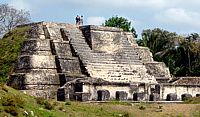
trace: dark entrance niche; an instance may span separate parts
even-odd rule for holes
[[[127,98],[128,94],[124,91],[116,91],[116,100],[127,100]]]
[[[60,86],[61,88],[66,82],[65,75],[63,74],[59,74]]]
[[[169,93],[171,94],[168,94],[166,100],[169,101],[173,101],[177,100],[177,94],[173,93]]]
[[[200,94],[196,94],[196,97],[200,96]]]
[[[98,97],[98,101],[108,101],[110,98],[110,92],[107,90],[99,90],[97,91]]]
[[[59,90],[58,88],[57,95],[57,100],[60,101],[65,101],[65,92],[64,88],[60,88]]]
[[[160,85],[155,85],[155,93],[160,94]]]
[[[145,100],[145,93],[143,92],[137,92],[139,93],[134,93],[133,96],[133,100],[136,101],[140,101]]]
[[[75,86],[75,92],[83,92],[83,83],[76,83]]]
[[[182,101],[188,100],[186,99],[192,98],[192,95],[190,94],[183,94],[181,95]]]

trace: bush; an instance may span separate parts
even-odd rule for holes
[[[58,105],[58,102],[53,102],[53,105],[56,106]]]
[[[16,83],[14,83],[10,86],[13,88],[17,90],[19,89],[18,84]]]
[[[12,97],[16,98],[15,99],[17,104],[20,108],[24,108],[25,101],[21,100],[18,95],[16,95]]]
[[[129,113],[127,112],[126,112],[121,115],[124,117],[129,117]]]
[[[19,113],[19,111],[17,107],[13,106],[6,106],[5,109],[6,112],[12,114],[10,115],[17,116]]]
[[[71,105],[71,102],[70,101],[66,101],[65,105]]]
[[[63,109],[63,107],[61,107],[57,108],[62,111]]]
[[[3,106],[16,106],[16,103],[13,97],[5,96],[1,99],[1,101]]]
[[[46,102],[45,101],[42,97],[38,97],[36,98],[35,98],[38,104],[42,105]]]
[[[141,110],[145,110],[147,108],[144,106],[140,106],[139,109]]]
[[[50,110],[54,109],[54,106],[47,101],[46,100],[44,104],[46,109]]]

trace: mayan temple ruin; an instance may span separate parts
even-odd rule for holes
[[[73,24],[63,23],[44,22],[40,22],[17,26],[20,27],[32,26],[27,37],[31,39],[23,42],[20,54],[16,62],[14,72],[10,77],[8,85],[17,84],[21,92],[34,96],[61,101],[71,100],[84,101],[108,101],[112,99],[142,101],[154,101],[163,100],[172,101],[181,100],[185,97],[194,97],[200,95],[200,78],[194,77],[171,78],[169,70],[163,62],[157,62],[153,60],[152,54],[147,47],[138,46],[131,32],[126,32],[119,28],[114,27],[96,26],[91,25],[85,26],[77,26]]]

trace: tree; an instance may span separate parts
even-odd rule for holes
[[[133,37],[136,38],[137,38],[138,34],[136,34],[136,32],[133,26],[131,29],[131,22],[130,22],[125,18],[116,16],[116,17],[109,18],[108,20],[105,20],[105,24],[102,25],[113,27],[116,27],[121,28],[125,31],[129,31],[133,33]]]
[[[177,34],[175,33],[171,33],[165,30],[162,30],[158,28],[154,28],[156,29],[150,30],[151,29],[143,30],[142,35],[142,39],[137,40],[138,45],[140,46],[144,46],[149,48],[153,55],[154,60],[162,62],[166,62],[165,63],[169,68],[170,72],[173,73],[175,69],[175,63],[174,59],[175,57],[173,53],[174,53],[175,45],[174,40],[177,36]]]
[[[22,9],[20,10],[18,10],[10,6],[7,5],[9,4],[3,4],[1,5],[0,6],[0,34],[6,34],[4,33],[9,32],[18,25],[23,25],[21,24],[29,23],[30,21],[30,14],[29,12]]]
[[[178,60],[177,58],[176,66],[180,67],[185,69],[180,69],[180,72],[176,75],[183,76],[199,76],[200,74],[200,69],[199,71],[200,65],[199,63],[200,59],[200,47],[199,36],[197,33],[193,33],[185,37],[180,37],[176,39],[177,47],[179,55]]]

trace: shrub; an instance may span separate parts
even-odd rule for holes
[[[54,109],[54,106],[47,101],[46,100],[44,104],[46,109],[50,110]]]
[[[17,107],[13,106],[6,106],[5,109],[6,112],[12,114],[10,115],[17,116],[19,113],[19,111]]]
[[[63,107],[61,107],[57,108],[62,111],[63,109]]]
[[[141,110],[145,110],[147,108],[144,106],[140,106],[139,109]]]
[[[125,117],[129,117],[129,113],[127,112],[125,112],[125,114],[124,112],[122,116]]]
[[[24,105],[25,101],[21,100],[18,95],[13,96],[15,99],[17,104],[20,108],[24,108]]]
[[[10,86],[13,88],[17,90],[19,89],[18,84],[16,83],[14,83]]]
[[[42,97],[38,97],[36,98],[35,98],[38,104],[42,105],[46,102],[45,101]]]
[[[16,106],[16,103],[13,97],[5,96],[1,99],[1,101],[3,106]]]
[[[70,101],[66,101],[65,104],[66,105],[71,105],[71,102]]]
[[[56,106],[58,105],[58,102],[53,102],[53,105]]]

